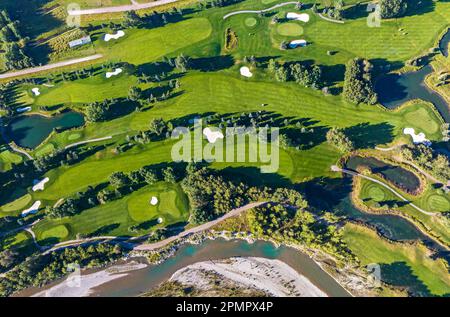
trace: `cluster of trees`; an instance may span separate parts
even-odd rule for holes
[[[343,20],[345,16],[345,12],[344,7],[345,5],[343,0],[335,0],[332,4],[331,1],[329,6],[325,7],[322,13],[328,15],[330,18],[338,20]]]
[[[367,60],[359,58],[355,58],[347,62],[346,67],[343,92],[345,98],[349,101],[353,103],[360,103],[375,104],[377,101],[377,95],[375,92],[372,80],[372,71],[373,67],[371,63]]]
[[[269,201],[287,204],[294,208],[307,208],[307,203],[300,193],[292,189],[284,188],[256,187],[251,187],[242,182],[236,183],[226,179],[218,172],[191,162],[186,169],[186,176],[181,183],[183,189],[189,197],[192,209],[191,218],[192,222],[198,224],[210,221],[222,215],[231,210],[244,205],[250,202],[259,201]]]
[[[346,136],[344,131],[342,129],[336,128],[331,128],[331,129],[327,131],[326,136],[328,143],[334,146],[340,150],[340,151],[345,153],[350,152],[354,149],[354,145],[352,141]]]
[[[169,166],[159,170],[150,166],[146,166],[130,173],[118,172],[112,173],[109,177],[109,187],[99,190],[89,186],[85,192],[79,192],[73,197],[66,199],[59,205],[47,208],[47,214],[53,218],[59,218],[76,215],[84,210],[92,208],[100,204],[104,204],[110,201],[122,198],[125,195],[145,185],[150,185],[162,180],[169,183],[177,183],[178,176],[173,168]]]
[[[115,98],[117,99],[106,99],[100,102],[94,102],[90,103],[85,106],[85,116],[87,121],[92,122],[99,122],[108,120],[110,112],[112,107],[120,102],[120,99]]]
[[[399,17],[403,16],[406,12],[408,7],[408,0],[380,0],[379,2],[380,14],[381,18],[385,19]]]
[[[274,74],[277,81],[282,82],[286,82],[292,80],[298,83],[303,86],[307,87],[311,87],[318,90],[321,86],[322,71],[320,65],[310,65],[303,63],[288,63],[281,65],[274,60],[275,59],[270,59],[268,65],[268,69],[270,73]]]
[[[173,7],[171,11],[167,11],[161,12],[153,11],[152,13],[141,16],[134,11],[128,11],[124,13],[123,17],[123,21],[120,27],[129,28],[136,28],[143,27],[150,28],[163,26],[172,21],[180,20],[183,14],[182,8]],[[113,23],[109,25],[111,29],[115,29],[118,27]]]
[[[274,239],[280,242],[297,244],[299,243],[312,248],[321,249],[340,258],[352,259],[352,257],[342,237],[342,230],[339,230],[337,226],[329,223],[329,217],[324,219],[325,215],[320,218],[307,211],[304,206],[293,208],[287,204],[269,203],[248,211],[248,216],[250,231],[257,237]]]
[[[3,44],[4,55],[5,63],[4,63],[7,70],[12,70],[25,68],[33,66],[33,62],[30,57],[26,55],[23,49],[26,44],[27,39],[22,36],[19,30],[20,26],[18,21],[12,21],[8,13],[3,9],[0,13],[0,40]]]
[[[401,153],[404,159],[414,162],[422,168],[434,175],[438,178],[445,180],[450,179],[450,164],[449,160],[447,156],[442,154],[438,154],[429,147],[423,144],[419,144],[415,145],[406,145],[401,148]]]
[[[3,277],[0,277],[0,296],[8,296],[15,292],[30,286],[42,286],[69,273],[75,269],[74,265],[79,265],[81,268],[86,267],[98,267],[117,260],[123,256],[125,251],[118,245],[103,243],[92,245],[86,247],[80,246],[73,248],[67,248],[59,251],[55,251],[48,254],[31,257],[25,261],[17,265]]]

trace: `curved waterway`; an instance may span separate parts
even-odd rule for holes
[[[113,280],[95,288],[90,296],[105,297],[126,297],[139,296],[166,281],[178,270],[192,264],[203,261],[226,259],[232,257],[260,257],[281,260],[307,278],[316,286],[330,296],[338,297],[351,296],[347,291],[307,255],[293,248],[284,246],[276,247],[271,242],[259,241],[250,244],[244,240],[231,240],[218,239],[214,240],[207,240],[198,245],[186,244],[182,245],[173,256],[159,264],[150,265],[145,268],[128,272],[126,276]],[[30,296],[62,282],[58,281],[40,289],[36,288],[30,288],[21,292],[16,296]],[[87,275],[94,271],[88,270]]]
[[[377,81],[376,86],[376,90],[379,97],[379,102],[386,107],[391,109],[396,108],[410,100],[419,99],[430,102],[435,106],[447,124],[450,122],[450,107],[446,100],[437,92],[427,87],[424,81],[427,76],[433,72],[433,68],[429,63],[419,70],[400,74],[390,74],[380,77]],[[439,42],[439,48],[442,54],[447,58],[449,54],[450,30],[448,30]]]
[[[47,117],[40,115],[23,115],[13,120],[6,129],[7,136],[13,140],[17,144],[22,147],[30,148],[34,148],[47,138],[50,133],[55,129],[67,129],[82,126],[84,123],[84,119],[83,115],[77,112],[73,112],[69,111],[52,117]]]
[[[349,296],[349,293],[341,286],[336,281],[308,256],[295,249],[284,246],[276,247],[271,243],[263,241],[258,241],[254,243],[249,243],[244,240],[231,240],[217,239],[215,240],[207,240],[198,245],[187,244],[180,247],[176,254],[160,264],[156,265],[151,265],[146,268],[136,271],[130,272],[128,276],[105,284],[96,288],[93,296],[137,296],[157,286],[161,283],[169,279],[173,273],[186,266],[200,261],[217,260],[224,259],[237,256],[246,257],[250,256],[281,260],[309,279],[315,285],[330,296]]]

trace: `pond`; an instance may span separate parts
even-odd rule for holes
[[[427,76],[433,72],[432,66],[428,64],[422,68],[420,70],[401,74],[389,74],[381,77],[376,83],[376,90],[381,104],[390,109],[394,109],[400,106],[409,100],[418,99],[430,102],[435,106],[445,121],[450,123],[450,112],[449,107],[445,99],[438,93],[425,85],[424,81]]]
[[[395,185],[396,187],[406,191],[409,193],[413,193],[417,191],[420,187],[420,179],[413,173],[401,167],[388,164],[380,160],[370,157],[352,156],[347,160],[345,168],[355,171],[357,170],[358,166],[366,166],[370,168],[374,174],[378,174],[382,175],[385,179]]]
[[[67,129],[82,126],[84,123],[84,119],[83,115],[77,112],[66,112],[49,118],[41,115],[23,115],[13,120],[6,129],[7,136],[13,140],[19,146],[33,149],[46,139],[51,132],[55,129]]]

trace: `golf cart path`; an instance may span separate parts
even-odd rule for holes
[[[69,148],[84,144],[96,142],[107,140],[112,138],[112,136],[108,136],[99,138],[93,139],[91,139],[83,141],[73,143],[66,146],[65,145],[65,149],[69,149]]]
[[[133,248],[135,250],[145,251],[149,251],[161,248],[172,242],[176,240],[184,237],[191,234],[196,233],[207,230],[219,223],[231,217],[234,217],[247,210],[266,204],[266,202],[254,202],[232,210],[221,217],[214,220],[198,226],[192,228],[184,231],[179,234],[157,242],[153,243],[147,243],[141,244]]]
[[[242,10],[233,12],[226,14],[223,18],[224,20],[231,16],[247,13],[262,13],[270,11],[275,9],[281,7],[292,4],[296,4],[295,5],[299,4],[299,1],[290,1],[292,2],[287,2],[278,4],[266,9],[260,10]]]
[[[135,250],[143,250],[148,251],[160,248],[176,240],[191,234],[204,231],[227,219],[238,215],[247,210],[266,204],[268,202],[254,202],[232,210],[220,217],[216,219],[198,226],[188,229],[174,236],[168,238],[164,240],[152,243],[135,244],[131,247]],[[138,240],[146,237],[149,235],[143,235],[145,236],[131,237],[101,236],[89,238],[66,241],[57,244],[45,250],[42,254],[47,254],[53,251],[69,247],[98,241],[99,240],[122,240],[126,242],[129,241]]]
[[[396,191],[384,183],[374,178],[355,172],[345,169],[339,168],[338,166],[334,165],[332,167],[331,165],[331,170],[337,172],[341,172],[354,176],[358,176],[365,179],[369,180],[380,185],[384,187],[393,193],[402,200],[406,202],[411,206],[420,212],[426,215],[430,216],[434,216],[440,213],[435,213],[426,211],[417,206],[405,198]]]
[[[132,1],[132,4],[126,5],[106,7],[90,9],[70,10],[69,9],[68,14],[72,16],[89,15],[120,12],[132,11],[150,8],[172,3],[179,1],[177,0],[158,0],[152,2],[146,3],[142,3],[142,4]]]
[[[5,79],[25,75],[31,74],[43,71],[52,69],[71,65],[91,61],[103,57],[103,54],[95,54],[86,57],[68,60],[54,63],[36,67],[29,68],[17,71],[6,73],[0,74],[0,79]]]

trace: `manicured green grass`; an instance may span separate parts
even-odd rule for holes
[[[96,235],[129,236],[142,235],[157,227],[173,224],[180,222],[187,221],[189,214],[189,204],[187,198],[179,185],[160,182],[156,184],[144,187],[123,198],[86,210],[75,216],[58,219],[45,219],[39,223],[33,228],[39,241],[53,243],[65,240],[75,239],[77,233],[88,235]],[[159,198],[159,202],[155,209],[149,205],[149,199],[156,194]],[[135,225],[143,225],[140,229],[134,232],[129,231],[129,227]],[[158,217],[163,217],[163,224],[159,225],[155,222]]]
[[[57,226],[49,228],[48,230],[43,231],[40,238],[43,240],[50,238],[57,238],[61,240],[65,238],[69,235],[69,232],[66,226],[64,225],[57,225]]]
[[[303,28],[299,24],[291,22],[292,23],[286,23],[280,24],[277,26],[277,30],[278,34],[285,36],[295,36],[302,35],[303,33]]]
[[[9,213],[13,212],[18,211],[25,208],[31,201],[32,197],[29,193],[11,202],[0,207],[0,211],[5,213]]]
[[[121,40],[117,41],[104,42],[102,38],[98,38],[95,42],[98,51],[104,54],[108,59],[118,61],[125,61],[132,64],[138,65],[153,61],[161,57],[177,50],[205,39],[211,34],[211,26],[209,22],[206,18],[195,18],[183,21],[160,28],[147,30],[148,29],[126,30],[126,35]]]
[[[22,157],[18,154],[14,153],[7,149],[3,150],[0,149],[0,170],[8,170],[10,169],[12,164],[18,164],[22,162]]]
[[[257,22],[258,22],[256,18],[252,17],[249,17],[245,19],[245,25],[249,27],[253,27],[256,26]]]
[[[380,185],[364,179],[360,179],[361,188],[358,194],[361,201],[369,207],[379,208],[387,202],[396,202],[399,207],[393,209],[400,211],[411,218],[418,220],[429,230],[442,241],[446,243],[450,243],[450,236],[448,228],[450,223],[444,216],[439,215],[433,216],[425,215],[409,205],[406,204],[391,192]],[[439,212],[443,211],[433,208],[437,205],[442,207],[448,199],[445,195],[441,194],[427,186],[422,194],[418,197],[407,195],[404,193],[400,193],[406,198],[413,202],[416,205],[428,212]],[[439,200],[438,204],[433,205],[434,200]],[[376,201],[380,205],[375,205]],[[423,229],[424,229],[424,226],[419,226]],[[386,207],[382,208],[386,211]]]
[[[448,212],[450,209],[450,201],[441,195],[432,194],[434,195],[430,195],[427,199],[428,205],[434,210],[440,211],[444,211]]]
[[[380,265],[382,280],[398,286],[411,285],[414,290],[423,292],[423,295],[442,295],[450,293],[450,278],[447,267],[442,259],[434,260],[430,258],[432,252],[422,245],[391,243],[379,237],[376,232],[367,228],[349,223],[344,227],[344,239],[352,252],[361,260],[361,264],[364,265],[375,263]]]

